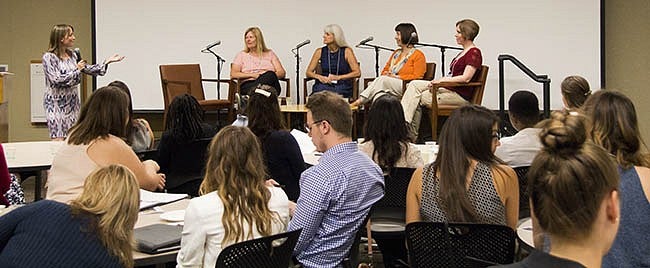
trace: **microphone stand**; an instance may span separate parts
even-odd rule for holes
[[[220,84],[221,79],[220,79],[222,67],[223,63],[225,63],[225,60],[220,56],[214,52],[210,49],[204,49],[200,51],[203,53],[209,53],[215,56],[217,60],[216,66],[217,68],[217,99],[220,99]]]
[[[459,50],[463,51],[463,48],[454,47],[442,45],[434,44],[418,43],[416,44],[421,46],[428,47],[435,47],[440,49],[441,55],[441,73],[444,78],[445,75],[445,51],[446,49]]]
[[[300,97],[299,99],[300,94],[300,90],[299,89],[300,85],[299,81],[300,73],[300,62],[301,60],[299,52],[300,47],[297,47],[291,50],[291,51],[296,59],[296,99],[295,103],[298,104],[300,103]]]
[[[379,77],[379,49],[393,52],[395,50],[393,49],[380,46],[366,43],[356,47],[360,47],[365,46],[369,48],[373,48],[375,52],[375,65],[376,77]]]

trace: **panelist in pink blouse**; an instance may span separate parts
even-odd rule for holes
[[[280,95],[281,88],[279,82],[279,78],[285,78],[286,72],[276,54],[266,46],[261,30],[257,27],[250,27],[245,31],[244,38],[245,48],[237,54],[232,64],[230,75],[231,79],[242,79],[243,81],[240,87],[240,94],[244,95],[248,95],[251,90],[255,88],[260,84],[268,85],[278,90],[278,95]]]

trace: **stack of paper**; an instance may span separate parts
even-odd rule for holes
[[[292,135],[296,140],[300,148],[302,154],[307,154],[315,152],[316,148],[308,134],[299,130],[295,129],[294,129],[290,132]]]
[[[153,192],[141,189],[140,190],[140,210],[142,210],[156,206],[165,204],[173,202],[189,197],[187,194],[175,194],[163,193]]]

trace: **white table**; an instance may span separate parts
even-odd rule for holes
[[[517,228],[517,233],[519,240],[525,244],[527,246],[531,248],[534,248],[533,230],[532,224],[532,220],[531,218],[527,218],[520,223]]]
[[[42,181],[46,174],[41,174],[46,170],[50,169],[54,156],[60,147],[65,142],[61,141],[33,141],[29,142],[19,142],[3,143],[2,145],[4,150],[9,172],[21,174],[35,172],[35,201],[41,199],[41,193]],[[21,178],[25,179],[22,175]]]
[[[133,255],[135,266],[156,265],[163,265],[168,262],[175,261],[177,256],[178,250],[171,251],[157,254],[148,254],[133,250]],[[135,225],[135,228],[146,226],[159,223],[168,224],[176,224],[174,223],[165,221],[160,218],[161,213],[154,212],[151,208],[150,210],[141,211],[138,215],[138,219]],[[178,201],[161,206],[159,207],[165,212],[177,210],[183,210],[188,206],[190,199],[183,199]]]
[[[425,164],[431,163],[436,159],[438,151],[438,145],[422,144],[416,144],[415,146],[420,152],[423,160]],[[306,152],[308,153],[303,152],[304,162],[310,165],[314,165],[318,164],[319,160],[323,153],[313,152]]]

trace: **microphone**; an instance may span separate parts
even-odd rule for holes
[[[79,48],[75,48],[74,51],[75,54],[77,59],[77,63],[78,63],[82,60],[80,50]]]
[[[310,44],[311,41],[308,39],[304,41],[297,45],[296,46],[294,49],[298,49],[308,44]]]
[[[208,50],[215,46],[217,46],[221,44],[221,42],[222,41],[218,40],[217,41],[210,44],[206,46],[205,50]]]
[[[411,40],[416,37],[417,37],[417,33],[416,32],[412,32],[406,44],[406,45],[410,44]]]
[[[369,36],[369,37],[359,42],[355,47],[359,47],[366,44],[367,43],[374,40],[374,37],[373,36]]]

